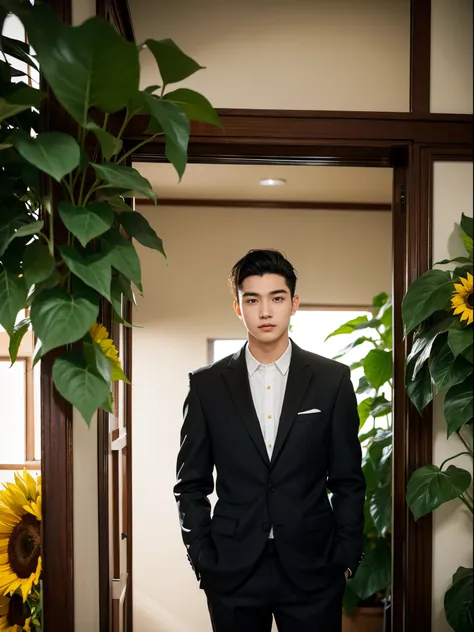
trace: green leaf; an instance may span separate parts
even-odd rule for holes
[[[91,343],[85,342],[83,343],[84,355],[88,367],[91,371],[105,380],[110,387],[112,368],[110,360],[104,354],[99,344],[94,341]]]
[[[364,375],[360,378],[358,387],[356,391],[357,394],[365,394],[366,392],[370,392],[374,390],[372,386],[368,381],[365,375]]]
[[[60,254],[69,269],[74,274],[81,279],[84,283],[98,292],[110,302],[111,281],[112,275],[111,263],[108,258],[107,254],[102,253],[92,254],[83,254],[71,246],[64,245],[59,247]]]
[[[474,362],[474,349],[472,344],[471,346],[466,349],[462,352],[463,357],[465,357],[472,365]]]
[[[84,336],[97,318],[99,311],[98,296],[87,287],[82,287],[69,294],[61,287],[57,286],[51,289],[46,289],[36,296],[32,304],[30,317],[35,333],[42,342],[42,355],[54,348],[75,342]]]
[[[374,307],[380,308],[384,305],[385,305],[389,298],[387,293],[383,292],[374,297],[372,303]]]
[[[451,326],[448,332],[448,344],[455,358],[456,357],[473,344],[473,328],[463,325],[460,321],[456,319]]]
[[[462,213],[462,217],[461,220],[460,225],[463,231],[472,239],[474,238],[473,219],[473,217],[470,217]]]
[[[392,327],[393,317],[393,309],[391,305],[384,310],[384,311],[381,317],[380,316],[380,321],[383,326],[387,328]]]
[[[392,505],[391,487],[389,485],[385,485],[377,488],[372,495],[370,501],[370,512],[375,526],[379,534],[383,537],[391,527],[392,521],[392,513],[391,509]]]
[[[367,378],[374,388],[378,389],[392,377],[392,352],[377,349],[373,349],[366,356],[363,363],[364,371]]]
[[[409,479],[406,497],[408,505],[415,519],[416,520],[432,512],[442,504],[459,497],[469,487],[471,479],[470,473],[453,465],[442,471],[436,465],[427,465],[416,470]]]
[[[202,122],[222,127],[222,124],[215,110],[207,99],[199,93],[189,89],[183,88],[165,94],[164,99],[176,104],[182,109],[190,120]]]
[[[128,384],[130,384],[129,380],[128,379],[124,373],[122,368],[114,364],[112,364],[112,373],[111,377],[112,381],[123,381]]]
[[[21,104],[17,104],[11,103],[4,98],[0,96],[0,122],[23,111],[30,109],[30,105]]]
[[[102,165],[91,163],[98,176],[107,183],[114,187],[128,191],[135,191],[144,195],[147,197],[156,201],[156,196],[148,180],[141,176],[137,170],[133,168],[121,165],[107,164]]]
[[[11,103],[26,105],[28,108],[32,107],[39,108],[46,95],[46,93],[38,89],[34,88],[23,82],[20,82],[14,85],[18,86],[13,92],[8,95],[8,101],[13,102]]]
[[[373,398],[369,397],[361,401],[358,405],[358,413],[360,422],[359,425],[359,430],[361,429],[370,415],[370,413],[373,401]]]
[[[392,327],[388,327],[385,331],[381,333],[381,339],[385,348],[388,350],[392,350],[393,346],[393,332]]]
[[[408,362],[415,361],[412,378],[416,378],[416,376],[430,356],[434,343],[439,335],[447,331],[453,322],[453,317],[450,316],[440,320],[431,325],[423,327],[416,335],[413,342],[412,348],[408,357]]]
[[[444,403],[444,413],[448,428],[448,437],[457,430],[470,421],[473,417],[473,399],[472,380],[469,376],[465,381],[452,387],[447,391]]]
[[[367,599],[378,592],[384,592],[390,584],[391,580],[391,558],[389,545],[384,539],[373,548],[368,548],[358,568],[354,577],[350,580],[351,588],[362,600]]]
[[[94,133],[100,144],[103,156],[105,160],[109,160],[114,156],[121,152],[123,145],[123,141],[100,127],[93,121],[89,121],[86,126],[86,128]]]
[[[453,285],[449,272],[438,270],[429,270],[414,281],[410,286],[402,302],[402,312],[404,324],[405,336],[409,333],[417,326],[437,311],[445,309],[449,302],[453,289]]]
[[[92,106],[104,112],[111,113],[119,111],[126,106],[133,94],[139,90],[139,60],[137,46],[120,36],[113,26],[104,19],[93,17],[78,27],[63,27],[56,39],[43,47],[36,48],[41,68],[56,97],[65,108],[84,128],[89,120],[89,111]]]
[[[9,346],[9,353],[12,365],[14,364],[17,358],[19,348],[22,340],[29,328],[31,323],[29,317],[21,321],[15,326],[13,331],[10,337]]]
[[[35,221],[33,220],[28,223],[26,223],[19,227],[10,238],[10,241],[17,238],[21,237],[30,236],[40,232],[44,224],[44,220],[39,220]]]
[[[124,275],[119,273],[119,274],[113,276],[112,283],[112,288],[115,289],[125,296],[126,299],[135,305],[136,305],[136,299],[132,289],[130,280]]]
[[[88,366],[85,359],[80,355],[72,351],[68,351],[63,355],[56,359],[53,365],[52,375],[54,383],[59,393],[79,411],[88,425],[90,424],[92,416],[97,409],[107,399],[109,391],[109,385],[103,378],[95,374]]]
[[[392,403],[386,399],[384,395],[381,395],[374,398],[371,408],[370,413],[372,417],[376,418],[389,415],[392,411]]]
[[[346,615],[350,616],[355,609],[358,605],[360,601],[359,597],[351,588],[351,581],[349,580],[346,584],[345,590],[343,598],[343,610]]]
[[[433,399],[433,391],[430,372],[427,363],[423,365],[421,369],[417,374],[416,378],[413,378],[413,371],[415,364],[415,359],[407,363],[405,381],[405,383],[407,394],[410,400],[415,406],[420,414],[421,414],[424,409]]]
[[[113,404],[114,404],[113,396],[111,392],[110,391],[107,400],[99,407],[110,414],[114,414],[114,408]]]
[[[444,599],[444,604],[447,622],[455,632],[472,632],[474,621],[474,608],[473,597],[474,593],[473,568],[459,567],[453,578],[453,584],[446,593]]]
[[[448,339],[446,335],[442,338],[438,338],[433,348],[433,352],[429,364],[430,372],[438,394],[441,390],[450,388],[464,381],[472,372],[472,365],[460,354],[456,359],[453,355],[448,344]]]
[[[359,437],[359,442],[362,443],[368,439],[373,437],[376,433],[377,428],[371,428],[370,430],[365,433],[361,434],[359,434],[358,439]]]
[[[66,227],[79,241],[84,248],[90,241],[106,232],[112,225],[114,218],[114,214],[109,205],[104,202],[95,202],[90,204],[86,207],[82,206],[75,206],[67,201],[62,201],[58,208],[61,219]]]
[[[334,336],[344,334],[349,334],[354,332],[356,324],[357,325],[368,323],[368,316],[364,315],[351,320],[342,325],[337,329],[326,337],[325,341]]]
[[[34,219],[31,215],[27,214],[26,210],[23,204],[18,201],[11,206],[3,205],[0,215],[0,257],[3,256],[8,246],[15,237],[16,232],[22,227],[32,223]]]
[[[460,235],[466,250],[467,251],[470,258],[470,260],[472,260],[473,254],[473,239],[467,235],[463,234]]]
[[[171,39],[156,40],[148,39],[144,42],[156,60],[164,86],[182,81],[192,75],[199,70],[204,68],[182,51]]]
[[[358,346],[359,346],[365,342],[369,342],[373,344],[374,340],[368,337],[364,336],[357,339],[342,349],[337,356],[336,356],[332,359],[337,359],[344,356],[350,351]],[[362,363],[359,365],[362,366]]]
[[[141,270],[140,261],[136,251],[132,243],[116,230],[111,229],[102,236],[103,243],[111,265],[134,283],[141,293],[142,292],[141,277]]]
[[[12,335],[14,329],[17,316],[19,312],[25,305],[27,294],[27,288],[23,277],[21,278],[16,274],[6,269],[0,270],[0,323],[9,335]]]
[[[472,263],[470,259],[466,257],[462,256],[451,259],[445,259],[441,261],[435,263],[434,266],[439,265],[446,265],[452,263],[461,263],[468,264]]]
[[[51,277],[55,269],[55,260],[51,255],[47,246],[43,244],[40,240],[35,240],[32,244],[28,245],[24,252],[23,265],[23,271],[27,287],[30,288],[33,284],[37,284],[46,280]]]
[[[114,196],[106,199],[108,205],[117,213],[122,213],[125,211],[134,212],[132,207],[128,204],[124,200],[123,196],[119,195]]]
[[[20,129],[11,136],[17,150],[22,157],[42,171],[51,176],[58,182],[66,175],[70,173],[79,165],[80,159],[80,149],[75,139],[69,135],[57,132],[46,132],[33,138]]]
[[[143,217],[140,213],[132,211],[132,212],[125,211],[125,212],[120,213],[118,218],[121,224],[129,236],[135,239],[144,246],[150,248],[154,249],[161,253],[166,259],[166,254],[163,248],[163,243],[145,217]]]
[[[168,159],[174,166],[180,180],[186,168],[188,146],[190,131],[190,125],[189,120],[185,113],[175,104],[167,101],[158,99],[145,93],[143,97],[149,108],[151,116],[159,125],[164,132],[166,137],[166,155]]]

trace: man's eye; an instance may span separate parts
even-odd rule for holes
[[[252,303],[256,302],[256,299],[249,299],[248,298],[247,303]]]
[[[282,297],[275,297],[274,300],[280,302],[284,300],[284,298]]]

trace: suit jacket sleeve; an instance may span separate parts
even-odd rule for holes
[[[189,391],[183,406],[184,421],[182,426],[180,448],[177,460],[177,480],[174,491],[179,513],[182,537],[188,553],[188,558],[199,580],[198,562],[203,549],[210,544],[209,532],[211,507],[208,496],[214,490],[213,469],[214,465],[209,432],[194,381],[194,377],[190,374]]]
[[[364,475],[362,471],[362,456],[360,442],[358,438],[359,420],[356,398],[350,377],[350,370],[346,369],[344,373],[339,387],[333,412],[328,475],[327,486],[333,494],[332,503],[336,527],[337,561],[354,574],[361,560],[363,547],[364,509],[366,484]]]

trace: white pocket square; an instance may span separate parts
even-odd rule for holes
[[[299,412],[298,415],[309,414],[314,413],[318,413],[322,412],[318,409],[314,408],[309,410]]]

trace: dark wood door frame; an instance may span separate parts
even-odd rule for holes
[[[399,307],[405,286],[430,266],[431,260],[431,175],[433,160],[472,160],[473,117],[469,116],[429,114],[430,74],[430,0],[411,0],[411,46],[410,113],[273,111],[257,110],[220,110],[226,132],[218,132],[204,125],[193,125],[190,158],[196,162],[260,163],[382,166],[394,168],[394,256],[397,261],[403,259],[403,272],[395,275],[393,292],[395,303],[394,335],[395,339],[394,359],[397,384],[402,384],[403,361],[406,356],[406,343],[402,338]],[[44,498],[43,531],[43,552],[45,567],[43,578],[45,628],[50,632],[74,632],[74,570],[73,547],[72,410],[54,389],[51,377],[52,357],[41,364],[42,434],[42,469]],[[396,426],[394,440],[394,510],[393,541],[397,556],[393,574],[393,630],[397,632],[428,632],[431,628],[431,590],[432,522],[429,516],[415,523],[407,511],[404,496],[406,482],[410,473],[419,466],[431,461],[432,441],[432,414],[429,408],[421,419],[408,404],[400,387],[395,394]],[[97,12],[112,21],[125,38],[134,38],[127,0],[97,0]],[[67,131],[68,124],[62,110],[54,102],[45,114],[45,126],[58,128],[58,121],[66,121],[60,131]],[[155,143],[135,155],[133,160],[162,160],[163,144]],[[127,129],[125,140],[129,148],[136,138],[143,138],[146,121],[138,119]],[[71,22],[71,0],[47,0],[66,23]],[[127,632],[132,631],[131,610],[127,615]],[[403,184],[406,188],[404,205],[400,197]]]

